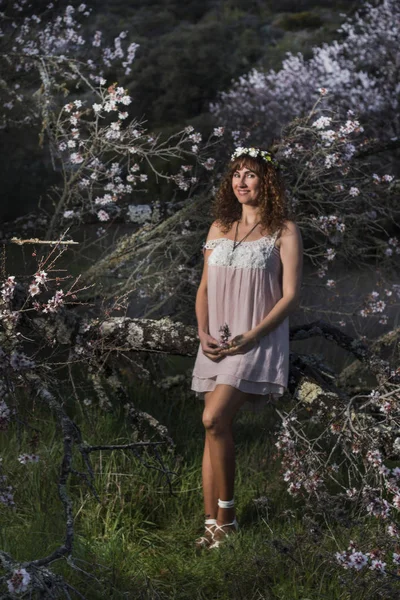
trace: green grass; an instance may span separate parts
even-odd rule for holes
[[[218,551],[196,554],[192,542],[201,530],[203,515],[201,483],[201,465],[203,434],[201,419],[202,402],[177,389],[165,393],[142,386],[135,394],[137,407],[150,413],[166,425],[177,446],[175,455],[165,451],[162,458],[174,472],[172,497],[159,473],[142,465],[131,452],[99,452],[92,455],[96,476],[96,487],[102,500],[99,504],[76,475],[71,479],[70,493],[74,500],[75,528],[74,560],[81,571],[74,569],[63,559],[52,566],[89,599],[153,599],[300,600],[392,598],[391,582],[386,583],[371,574],[348,573],[339,568],[332,559],[332,553],[346,548],[350,539],[360,536],[359,526],[349,529],[316,515],[306,514],[303,504],[288,495],[279,473],[279,463],[274,458],[274,432],[277,420],[273,407],[268,407],[261,415],[240,414],[235,424],[237,467],[235,496],[241,531]],[[16,511],[0,506],[0,547],[21,561],[41,557],[57,547],[63,541],[64,525],[56,484],[61,453],[61,445],[54,434],[54,424],[50,417],[35,407],[41,433],[37,451],[42,458],[38,464],[20,465],[17,461],[18,453],[29,451],[27,434],[15,431],[1,432],[0,447],[4,471],[15,488]],[[87,409],[86,417],[77,418],[85,440],[90,443],[123,443],[133,440],[133,431],[123,409],[116,406],[113,414],[105,414],[95,406]],[[267,507],[259,508],[252,500],[265,495],[269,500]],[[74,467],[82,471],[80,460],[76,456]],[[148,454],[148,460],[154,465],[154,459]]]

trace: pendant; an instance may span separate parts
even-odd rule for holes
[[[232,264],[233,254],[233,250],[231,250],[229,262],[229,266],[233,265]]]

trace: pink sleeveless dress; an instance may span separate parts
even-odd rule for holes
[[[208,282],[207,286],[209,330],[210,335],[219,340],[221,335],[218,329],[226,323],[231,333],[230,339],[253,328],[260,323],[282,296],[282,268],[279,249],[274,245],[279,232],[253,241],[242,242],[233,252],[233,241],[227,238],[210,239],[203,248],[213,250],[208,259]],[[270,399],[282,396],[288,383],[289,358],[289,320],[287,316],[273,331],[262,337],[256,346],[246,353],[227,356],[218,362],[213,361],[204,355],[200,343],[193,370],[191,388],[199,397],[204,398],[204,392],[212,391],[218,383],[227,384],[256,396],[240,407],[255,412],[261,409]]]

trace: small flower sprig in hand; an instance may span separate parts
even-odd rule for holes
[[[229,355],[244,354],[255,347],[258,343],[258,339],[255,333],[250,331],[237,335],[228,342],[228,338],[232,335],[227,324],[224,324],[219,330],[221,333],[220,340],[220,347],[219,356],[222,357]]]
[[[227,323],[225,323],[219,328],[220,336],[220,346],[221,348],[225,348],[229,347],[229,339],[232,335],[230,331],[229,327]]]

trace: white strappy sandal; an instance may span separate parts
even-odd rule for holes
[[[239,528],[239,525],[235,517],[232,522],[219,525],[216,522],[213,532],[213,538],[211,542],[208,546],[208,549],[216,548],[223,544],[229,536],[237,532]],[[225,501],[218,499],[218,506],[222,508],[232,508],[234,505],[234,500]],[[223,529],[228,528],[230,529]]]
[[[205,519],[205,534],[195,540],[196,549],[201,549],[208,548],[213,541],[214,537],[214,528],[216,527],[217,523],[216,519]]]
[[[226,541],[226,539],[237,532],[239,528],[239,525],[235,517],[235,519],[232,522],[221,525],[216,524],[213,534],[213,541],[209,544],[208,549],[212,549],[218,547]],[[230,527],[231,529],[226,530],[225,527]]]

